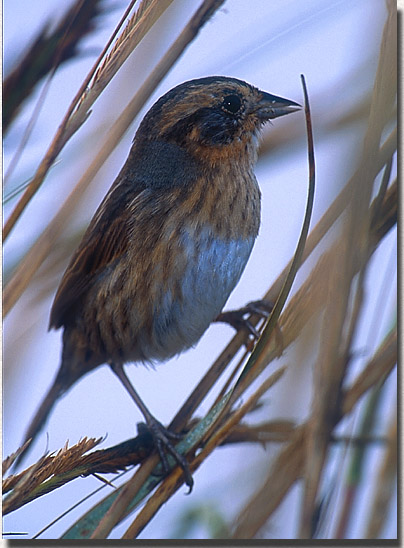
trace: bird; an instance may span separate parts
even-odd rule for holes
[[[209,76],[181,83],[160,97],[145,115],[134,137],[129,156],[93,217],[60,282],[50,313],[49,329],[63,329],[61,365],[53,382],[24,436],[28,448],[40,431],[56,401],[79,379],[102,364],[107,364],[123,384],[143,415],[165,470],[168,452],[182,468],[186,482],[191,490],[193,481],[186,459],[173,447],[178,434],[168,430],[154,417],[133,386],[123,367],[128,363],[158,364],[195,345],[215,319],[225,319],[223,307],[242,274],[259,231],[261,194],[254,172],[258,151],[260,130],[267,121],[299,110],[299,103],[262,91],[245,81],[225,76]]]

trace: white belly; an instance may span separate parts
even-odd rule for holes
[[[254,238],[227,241],[211,237],[211,232],[207,233],[198,238],[198,245],[194,244],[195,239],[185,235],[182,244],[186,250],[188,261],[181,283],[182,299],[174,298],[173,291],[167,290],[164,294],[158,310],[155,311],[152,333],[152,340],[147,336],[143,342],[141,336],[139,341],[145,356],[152,361],[166,359],[188,348],[197,342],[211,323],[222,310],[228,298],[238,281],[245,267],[253,246]]]

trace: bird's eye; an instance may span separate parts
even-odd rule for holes
[[[233,94],[227,96],[223,98],[222,108],[226,111],[230,113],[235,114],[240,110],[242,103],[240,97],[237,95]]]

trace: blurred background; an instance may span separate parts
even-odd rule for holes
[[[138,123],[154,101],[172,87],[186,80],[211,75],[225,75],[243,79],[268,92],[303,103],[300,74],[306,77],[312,110],[318,180],[311,226],[315,225],[355,171],[362,146],[387,10],[385,0],[272,0],[227,0],[202,30],[161,83],[94,180],[33,280],[5,319],[3,349],[3,456],[18,449],[29,422],[58,369],[61,347],[61,332],[47,332],[50,307],[59,281],[69,259],[93,213],[125,161]],[[10,280],[15,268],[52,219],[96,153],[105,134],[197,8],[199,0],[174,0],[94,105],[91,116],[63,150],[34,199],[30,203],[4,245],[4,284]],[[263,129],[263,148],[255,171],[262,191],[262,221],[260,233],[243,277],[226,305],[234,309],[262,296],[293,256],[304,216],[308,182],[307,149],[303,112],[277,120]],[[227,534],[281,447],[280,443],[244,444],[217,449],[196,473],[194,492],[187,498],[181,488],[143,532],[140,538],[160,539],[177,538],[205,539]],[[10,168],[45,85],[43,80],[27,99],[4,137],[4,219],[8,218],[18,199],[10,194],[33,175],[76,92],[128,5],[122,0],[102,0],[91,31],[81,41],[76,55],[57,70],[46,92],[40,112],[18,163]],[[105,436],[108,447],[133,436],[140,414],[108,368],[104,365],[77,383],[57,405],[29,457],[30,462],[84,436]],[[134,365],[126,369],[145,402],[156,417],[167,424],[233,334],[228,326],[213,324],[195,348],[153,370]],[[355,352],[348,374],[353,379],[380,344],[396,320],[396,229],[383,238],[368,268],[363,309],[355,340]],[[312,377],[321,324],[328,319],[317,315],[279,361],[289,366],[284,378],[264,397],[265,404],[251,416],[251,422],[285,418],[299,424],[308,417],[313,396]],[[364,538],[368,527],[369,509],[376,486],[376,473],[384,455],[383,438],[396,414],[396,377],[394,372],[384,381],[372,435],[380,441],[367,444],[361,478],[345,532],[346,538]],[[4,75],[8,75],[45,24],[51,31],[73,2],[4,0]],[[5,517],[3,531],[31,535],[101,484],[94,478],[79,479]],[[351,454],[342,442],[332,447],[321,493],[332,500],[322,538],[335,538],[341,514],[342,487],[347,481]],[[298,536],[302,491],[301,483],[296,483],[257,536],[270,539],[292,539]],[[394,487],[384,512],[380,538],[397,538],[397,495]],[[95,501],[91,498],[44,533],[43,538],[56,538]],[[337,427],[340,436],[352,436],[364,410],[362,404]],[[297,289],[328,244],[324,242],[299,272],[293,291]],[[113,538],[119,538],[128,525],[128,519],[113,531]],[[197,413],[201,417],[215,397],[213,393]]]

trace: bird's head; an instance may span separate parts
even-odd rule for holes
[[[292,101],[264,92],[245,82],[234,78],[216,76],[192,80],[181,84],[172,89],[160,98],[147,113],[137,133],[147,140],[163,140],[188,148],[224,148],[230,145],[252,142],[260,127],[267,121],[293,112],[300,109],[300,105]]]

